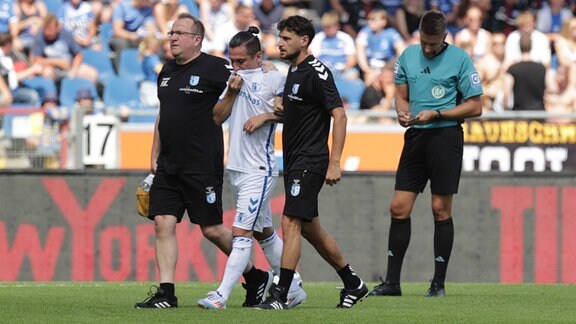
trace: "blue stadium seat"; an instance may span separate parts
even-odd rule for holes
[[[104,87],[103,94],[103,102],[107,108],[116,108],[122,105],[124,105],[134,109],[141,106],[139,96],[137,83],[132,79],[120,76],[115,76],[117,77],[110,78]]]
[[[54,13],[52,14],[58,15],[59,12],[64,2],[64,0],[44,0],[45,5],[46,3],[47,11],[50,13]]]
[[[130,114],[128,118],[128,122],[131,123],[155,123],[156,119],[157,119],[157,115],[145,115],[147,116],[141,115],[134,115]],[[144,109],[148,110],[152,108],[140,105],[132,108],[132,112],[137,111],[141,109],[144,110]]]
[[[76,97],[78,90],[83,89],[89,89],[95,101],[98,97],[96,86],[89,80],[81,78],[70,78],[64,77],[61,82],[61,87],[59,97],[61,107],[62,106],[70,108],[74,107],[76,101]]]
[[[197,2],[194,0],[181,0],[180,2],[185,5],[186,5],[189,11],[189,13],[195,17],[199,18],[199,8]]]
[[[344,99],[348,100],[350,110],[355,110],[359,109],[361,97],[363,92],[365,88],[363,81],[359,79],[355,80],[339,79],[335,79],[335,83],[337,88],[340,93],[341,97],[346,98]]]
[[[120,59],[118,69],[118,75],[127,78],[131,79],[137,83],[142,81],[145,77],[143,70],[142,63],[139,56],[138,49],[132,48],[127,48],[119,53]]]
[[[106,51],[97,51],[90,49],[82,49],[83,57],[83,62],[87,64],[92,66],[97,69],[99,73],[98,77],[98,81],[104,84],[109,80],[107,79],[113,78],[116,74],[111,60]]]
[[[111,49],[110,48],[110,41],[113,36],[112,22],[107,22],[109,23],[104,23],[100,24],[99,29],[99,40],[102,46],[105,53],[109,53]]]

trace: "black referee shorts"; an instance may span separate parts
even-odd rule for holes
[[[153,220],[156,215],[175,215],[180,223],[186,210],[192,223],[202,226],[217,225],[223,223],[222,199],[222,189],[223,177],[218,175],[195,175],[189,174],[169,175],[162,172],[156,172],[150,192],[150,201],[149,218]]]
[[[457,194],[462,167],[463,145],[463,132],[461,126],[456,126],[428,129],[409,128],[404,134],[404,144],[396,176],[395,190],[414,192],[422,193],[429,179],[432,194],[444,195]]]
[[[325,175],[310,172],[306,170],[294,170],[284,174],[285,204],[283,214],[284,215],[301,219],[307,222],[311,222],[313,218],[318,216],[318,196],[325,181]]]

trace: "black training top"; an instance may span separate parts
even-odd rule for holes
[[[222,127],[216,125],[213,121],[213,108],[226,86],[230,73],[229,67],[227,60],[203,53],[199,57],[184,65],[179,65],[173,60],[166,63],[163,67],[158,77],[158,95],[160,102],[160,118],[159,129],[161,148],[158,160],[158,169],[169,174],[223,174],[223,140]]]
[[[284,172],[295,170],[307,170],[325,175],[329,160],[328,137],[330,129],[331,110],[343,106],[342,101],[335,85],[333,77],[329,69],[314,57],[310,55],[296,67],[291,67],[287,76],[283,98],[284,109],[283,146]]]

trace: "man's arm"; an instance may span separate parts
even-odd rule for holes
[[[332,109],[331,113],[333,118],[332,139],[332,145],[328,169],[326,176],[326,184],[332,186],[338,183],[341,177],[341,169],[340,165],[346,134],[347,117],[343,107]]]
[[[160,118],[160,114],[158,114],[158,116],[156,120],[154,130],[152,147],[151,154],[151,164],[150,169],[152,173],[155,173],[157,168],[157,162],[160,152],[161,147],[161,143],[158,128]]]
[[[503,104],[503,108],[506,109],[510,109],[513,108],[509,106],[509,101],[513,94],[514,80],[513,76],[508,73],[507,72],[504,76],[504,85]]]
[[[243,130],[249,134],[250,134],[268,122],[271,121],[282,122],[282,115],[277,114],[276,108],[282,109],[282,96],[276,96],[274,102],[274,112],[268,112],[258,115],[252,117],[247,120],[244,125]]]
[[[411,113],[409,103],[409,88],[407,84],[399,84],[396,88],[396,93],[395,97],[396,105],[396,112],[398,117],[398,121],[401,126],[406,127],[410,126],[411,117]]]
[[[232,75],[229,80],[227,90],[223,98],[214,106],[213,111],[213,120],[217,125],[221,125],[227,120],[231,113],[232,107],[237,95],[242,87],[243,79],[238,75]]]

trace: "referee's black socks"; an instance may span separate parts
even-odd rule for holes
[[[399,284],[400,282],[401,271],[403,260],[411,238],[411,218],[403,219],[398,219],[392,218],[389,234],[387,257],[388,255],[388,265],[386,278],[386,282],[392,284]]]
[[[440,221],[435,221],[434,242],[435,269],[433,281],[442,287],[444,286],[448,264],[453,246],[454,236],[454,227],[452,218]]]

